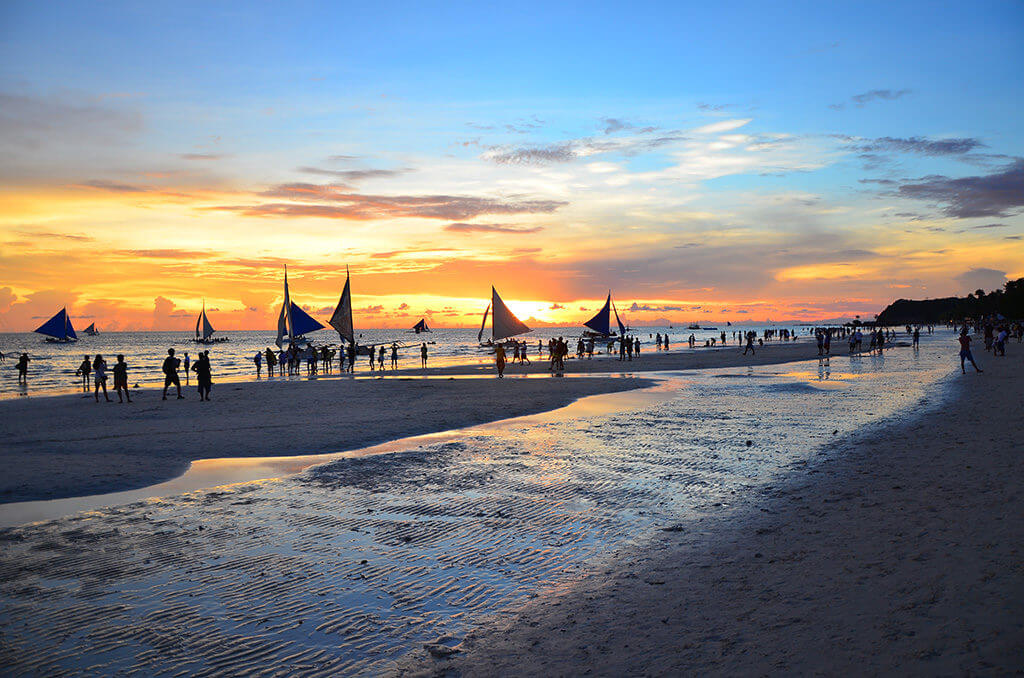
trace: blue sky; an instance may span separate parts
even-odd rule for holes
[[[952,294],[970,282],[1024,274],[1016,164],[1024,154],[1021,72],[1024,61],[1024,3],[517,3],[513,8],[473,3],[242,3],[8,3],[0,7],[0,146],[7,208],[0,215],[9,242],[24,242],[24,230],[127,241],[137,248],[165,237],[175,218],[189,223],[175,237],[221,253],[240,229],[252,235],[237,246],[252,257],[320,250],[319,240],[341,229],[349,258],[372,257],[380,232],[389,233],[389,251],[446,250],[437,258],[500,259],[497,234],[544,232],[539,249],[519,264],[549,282],[552,300],[585,294],[565,279],[606,269],[609,283],[644,301],[717,304],[721,308],[777,302],[774,313],[833,314],[869,312],[897,294]],[[410,196],[485,197],[544,207],[538,211],[507,204],[449,212],[484,228],[452,230],[408,205]],[[670,248],[691,249],[695,240],[709,249],[701,259],[680,259],[680,269],[768,253],[764,280],[711,270],[675,275],[659,254]],[[14,264],[11,309],[53,283]],[[278,253],[270,213],[309,246]],[[346,187],[346,195],[303,196],[281,187],[299,184]],[[86,303],[112,301],[86,283],[72,295]],[[397,266],[380,296],[400,295],[403,266]],[[335,208],[353,202],[376,205],[374,216]],[[854,255],[836,263],[826,242]],[[544,290],[523,286],[522,299],[538,299]],[[191,303],[200,293],[182,289],[179,303]],[[450,288],[440,284],[428,292],[440,299]],[[921,266],[922,250],[939,258]],[[632,271],[650,268],[650,281]]]

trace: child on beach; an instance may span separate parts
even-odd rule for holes
[[[119,403],[123,403],[122,394],[123,389],[125,399],[130,403],[132,402],[128,390],[127,367],[123,354],[118,354],[116,363],[113,369],[114,383],[114,387],[119,399]]]
[[[88,393],[89,387],[89,376],[91,372],[91,363],[88,355],[83,357],[83,361],[75,374],[82,376],[83,382],[83,389]]]

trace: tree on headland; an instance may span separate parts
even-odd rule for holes
[[[1010,319],[1024,319],[1024,278],[1005,282],[1004,289],[997,289],[987,293],[982,289],[978,289],[964,297],[950,297],[937,299],[919,300],[898,299],[888,306],[877,316],[877,323],[885,325],[899,325],[923,323],[942,323],[967,317],[978,317],[998,314]]]

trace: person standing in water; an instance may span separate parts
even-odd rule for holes
[[[106,372],[107,364],[101,355],[97,354],[92,364],[95,386],[94,396],[97,403],[100,388],[102,387],[106,402],[112,402],[108,395],[106,384],[107,379]]]
[[[385,349],[384,345],[380,345],[378,353],[378,368],[380,371],[384,371],[384,361]]]
[[[22,353],[16,365],[18,372],[18,383],[20,384],[27,385],[27,371],[30,360],[27,353]]]
[[[184,357],[184,369],[186,377],[186,386],[189,385],[189,378],[190,366],[191,360],[188,352],[185,352]]]
[[[118,354],[116,363],[113,369],[114,383],[114,387],[119,399],[119,403],[123,403],[122,392],[123,389],[123,397],[126,398],[128,403],[132,402],[130,397],[128,388],[127,365],[122,354]]]
[[[498,343],[495,350],[496,360],[496,367],[499,379],[503,377],[506,361],[506,357],[504,348],[502,344]]]
[[[76,375],[81,375],[83,380],[83,390],[88,392],[89,388],[89,376],[91,372],[91,363],[88,355],[83,357],[83,361],[76,372]]]
[[[209,358],[209,350],[200,353],[199,357],[192,368],[197,374],[197,387],[202,401],[210,401],[210,393],[212,386],[212,370]]]
[[[390,354],[391,369],[393,370],[397,369],[398,365],[398,347],[396,342],[391,345],[391,356]]]
[[[958,339],[960,346],[960,350],[959,355],[961,362],[962,373],[966,374],[965,361],[969,361],[979,374],[983,371],[977,365],[970,350],[971,338],[967,332],[967,326],[965,325]]]
[[[422,343],[420,348],[421,358],[421,367],[425,369],[427,367],[428,355],[428,350],[426,342]]]
[[[174,384],[177,389],[177,399],[182,399],[180,381],[177,373],[177,369],[180,362],[175,356],[174,348],[170,348],[162,366],[162,370],[165,376],[165,381],[162,396],[163,401],[167,399],[166,395],[168,386]]]
[[[261,378],[261,373],[263,357],[263,353],[258,350],[253,359],[256,367],[257,375],[257,379]]]

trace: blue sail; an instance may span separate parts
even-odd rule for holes
[[[34,331],[35,332],[63,340],[70,339],[77,339],[77,336],[68,316],[65,308],[64,308],[44,324]]]
[[[591,319],[584,323],[584,326],[599,334],[607,336],[611,334],[610,327],[610,315],[611,297],[609,292],[606,302],[600,311]]]
[[[292,327],[292,334],[297,337],[316,330],[324,329],[325,326],[309,315],[293,302],[291,302],[290,311]]]

